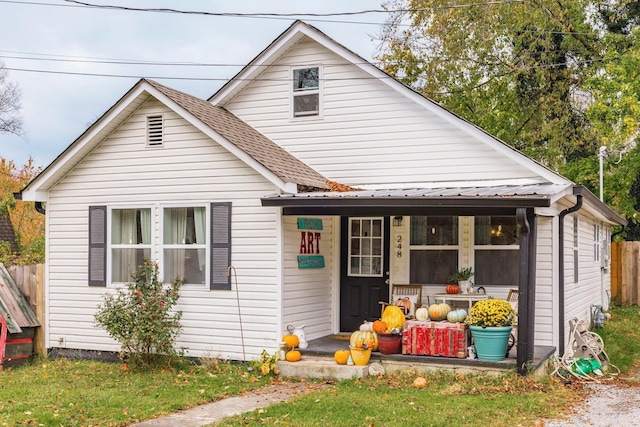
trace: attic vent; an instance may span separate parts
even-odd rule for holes
[[[163,115],[151,115],[147,117],[147,146],[163,146]]]

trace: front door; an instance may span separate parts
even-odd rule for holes
[[[389,217],[341,217],[341,269],[340,292],[340,330],[344,332],[355,331],[364,320],[374,320],[380,318],[381,310],[380,301],[387,301],[389,297]]]

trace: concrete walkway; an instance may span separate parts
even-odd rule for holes
[[[229,416],[233,416],[284,401],[303,393],[321,389],[329,385],[323,384],[299,382],[295,383],[289,382],[281,382],[248,392],[244,395],[232,397],[168,415],[163,417],[132,424],[131,427],[198,427],[210,424]]]

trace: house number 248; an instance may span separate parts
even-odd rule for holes
[[[395,243],[396,257],[398,258],[402,258],[402,248],[403,236],[401,235],[397,235],[395,241],[396,239]]]

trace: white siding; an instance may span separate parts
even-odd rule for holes
[[[157,101],[153,100],[144,105],[53,188],[47,204],[48,228],[48,311],[49,317],[47,346],[80,349],[118,351],[117,344],[93,323],[94,308],[102,302],[102,296],[108,289],[87,286],[87,257],[88,209],[89,205],[150,206],[157,208],[174,203],[232,202],[232,262],[238,277],[232,276],[233,291],[210,291],[202,285],[183,285],[177,309],[183,311],[183,332],[176,345],[188,348],[190,356],[213,356],[237,359],[243,359],[243,346],[248,359],[255,357],[264,349],[275,350],[279,338],[276,334],[280,326],[278,233],[277,228],[279,210],[261,207],[259,197],[275,192],[273,185]],[[145,116],[150,113],[165,113],[165,139],[163,148],[145,148]],[[161,218],[154,217],[156,229]],[[236,287],[241,301],[240,306],[236,297]],[[239,312],[243,321],[241,335]]]
[[[558,330],[553,326],[557,317],[557,307],[554,303],[555,296],[554,289],[554,271],[557,265],[556,256],[553,243],[554,237],[554,218],[550,217],[537,217],[536,283],[535,314],[535,345],[557,345],[554,341],[554,334]]]
[[[573,279],[573,251],[566,251],[567,259],[565,266],[565,326],[565,337],[569,339],[569,320],[576,318],[591,322],[591,305],[602,305],[607,308],[610,294],[610,277],[609,272],[602,269],[599,261],[594,260],[594,224],[601,224],[599,220],[585,214],[583,209],[565,218],[565,232],[571,240],[565,240],[566,248],[572,248],[573,224],[572,215],[579,215],[579,250],[578,255],[579,275],[577,284]]]
[[[297,256],[300,252],[301,234],[302,230],[297,230],[297,216],[283,216],[284,244],[283,311],[282,328],[285,332],[288,325],[297,326],[305,325],[305,335],[308,340],[326,336],[333,332],[333,325],[334,311],[333,302],[338,299],[333,298],[334,288],[333,281],[334,271],[333,222],[331,218],[313,217],[323,219],[323,230],[321,231],[320,254],[324,256],[325,268],[312,268],[302,269],[298,268]]]
[[[345,184],[383,186],[392,184],[530,178],[535,177],[533,173],[431,113],[370,76],[323,47],[306,39],[284,55],[276,65],[268,69],[253,83],[224,107],[327,177]],[[323,118],[289,119],[290,65],[323,64]]]

